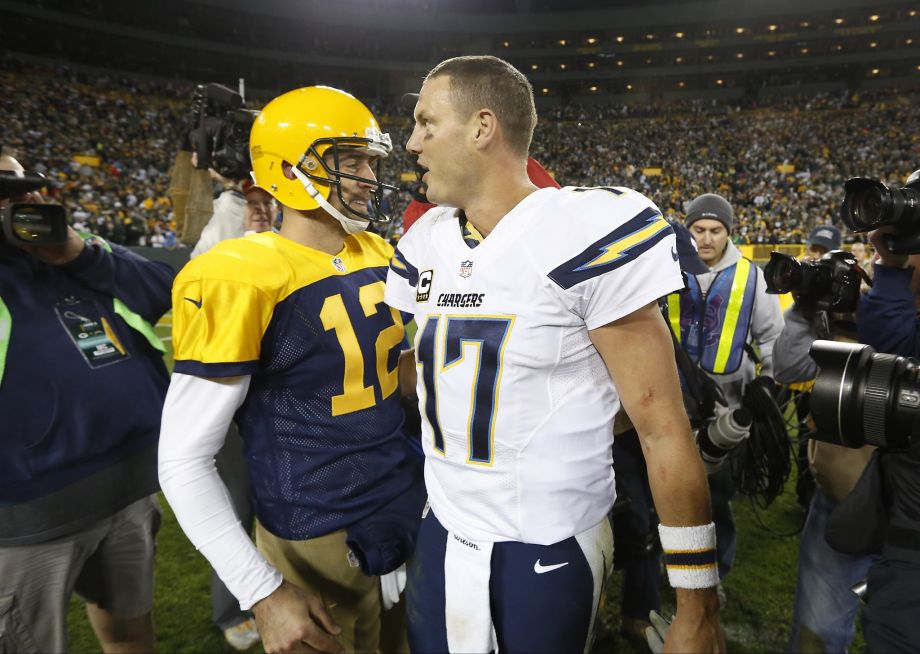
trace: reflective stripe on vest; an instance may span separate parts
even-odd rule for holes
[[[736,371],[741,365],[754,305],[756,282],[756,274],[750,261],[742,258],[734,265],[718,273],[712,282],[704,299],[699,283],[693,275],[688,277],[689,291],[669,296],[669,317],[674,330],[688,355],[706,371],[715,374],[728,374]],[[675,328],[673,313],[679,314],[679,329]],[[680,312],[673,312],[678,306]]]
[[[679,344],[682,340],[681,319],[681,292],[676,292],[667,295],[668,317],[672,331]]]
[[[0,384],[1,386],[5,369],[6,357],[9,344],[12,325],[11,315],[5,303],[0,299]]]
[[[143,336],[153,348],[164,354],[166,353],[166,348],[162,341],[156,334],[153,326],[137,313],[128,308],[119,298],[113,298],[113,311],[118,315],[132,328]],[[108,252],[112,252],[111,245],[104,239],[96,235],[85,232],[77,232],[87,244],[93,243],[97,243]]]
[[[733,347],[733,343],[737,340],[736,333],[745,297],[748,280],[752,277],[751,272],[752,264],[746,259],[742,259],[736,264],[726,313],[720,336],[718,348],[712,372],[719,374],[724,373],[731,355],[736,353],[739,362],[732,368],[736,370],[740,363],[740,354],[747,336],[747,328],[749,321],[745,324],[739,347]],[[753,304],[753,298],[751,293],[751,300],[749,306]]]

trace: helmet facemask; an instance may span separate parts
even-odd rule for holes
[[[379,181],[383,160],[393,151],[390,136],[372,128],[367,127],[365,137],[339,137],[318,139],[312,143],[295,166],[295,175],[299,172],[313,182],[328,186],[331,194],[335,190],[339,200],[349,216],[339,216],[340,212],[326,202],[321,202],[320,198],[326,199],[317,189],[305,186],[307,190],[324,209],[338,219],[344,218],[351,222],[355,219],[385,224],[390,222],[391,216],[384,214],[381,208],[384,194],[387,190],[398,194],[398,187]],[[375,180],[344,172],[340,168],[340,152],[345,151],[357,151],[378,157],[375,166]],[[343,178],[365,184],[373,189],[368,204],[368,211],[364,212],[354,209],[343,195],[342,184]],[[325,155],[331,155],[332,165],[328,164]],[[322,168],[322,174],[318,174],[317,166]]]

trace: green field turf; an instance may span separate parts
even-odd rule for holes
[[[788,635],[795,586],[798,538],[780,535],[794,532],[802,522],[802,512],[796,504],[793,479],[786,485],[786,490],[766,512],[757,510],[744,498],[735,499],[734,505],[738,526],[738,551],[734,570],[724,583],[728,603],[722,615],[729,653],[770,653],[783,651]],[[154,614],[157,652],[233,652],[210,621],[209,568],[181,531],[161,494],[164,522],[158,538]],[[616,652],[620,654],[645,654],[648,649],[623,638],[617,633],[619,574],[615,574],[610,584],[595,652]],[[80,603],[73,599],[70,614],[71,651],[77,653],[101,651],[91,631]],[[168,338],[171,316],[167,314],[157,327],[158,334]],[[673,611],[673,595],[666,587],[662,594],[666,612]],[[859,633],[849,652],[862,653],[866,649]],[[172,350],[169,346],[168,363],[172,365]]]

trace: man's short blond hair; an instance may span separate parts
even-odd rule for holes
[[[525,155],[529,150],[537,120],[532,86],[525,76],[508,62],[493,56],[460,56],[443,61],[431,70],[425,78],[426,82],[436,77],[447,76],[449,80],[452,104],[458,115],[465,119],[481,109],[488,108],[494,112],[502,129],[505,139],[514,150]]]

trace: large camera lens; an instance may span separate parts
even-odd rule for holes
[[[810,353],[821,369],[811,394],[810,409],[818,429],[815,437],[821,440],[850,447],[858,447],[867,444],[890,448],[906,448],[913,439],[920,437],[920,363],[915,359],[876,353],[870,346],[818,340],[811,345]]]
[[[856,177],[849,179],[845,184],[845,198],[840,210],[842,221],[853,231],[864,232],[887,225],[906,227],[911,231],[912,224],[920,221],[920,191],[914,188],[906,187],[899,189],[889,187],[877,180]]]
[[[803,276],[803,265],[795,259],[777,252],[772,252],[770,260],[764,269],[764,274],[768,293],[775,294],[785,294],[800,287]]]

